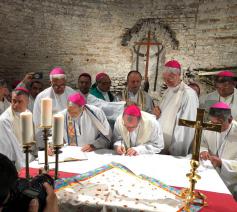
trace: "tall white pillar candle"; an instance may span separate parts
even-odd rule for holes
[[[42,98],[41,101],[41,126],[44,127],[50,127],[52,124],[52,99],[50,98]]]
[[[53,116],[53,132],[52,137],[53,143],[56,147],[57,146],[63,145],[63,141],[64,127],[64,116],[61,114],[57,114]]]
[[[33,128],[32,113],[30,112],[22,112],[20,115],[20,121],[22,140],[22,144],[25,145],[26,145],[33,142]]]

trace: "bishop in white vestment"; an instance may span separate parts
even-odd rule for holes
[[[234,80],[235,75],[232,72],[228,71],[220,71],[215,78],[215,86],[216,90],[206,95],[201,96],[200,99],[200,107],[205,109],[208,111],[211,105],[217,102],[224,102],[230,105],[233,118],[237,121],[237,89],[235,88],[236,84],[235,79]]]
[[[221,133],[210,131],[204,131],[202,136],[202,140],[200,154],[200,158],[203,160],[210,160],[215,168],[216,168],[221,177],[225,183],[230,189],[233,193],[232,187],[237,184],[237,122],[232,119],[230,106],[222,102],[218,102],[211,106],[209,113],[210,119],[212,123],[217,124],[222,124]]]
[[[40,125],[41,119],[40,121],[41,115],[41,99],[44,98],[51,98],[52,100],[52,106],[53,110],[52,113],[55,114],[67,108],[67,99],[69,95],[76,92],[71,88],[67,86],[66,85],[66,77],[64,72],[61,68],[57,67],[50,72],[51,87],[47,88],[37,95],[37,96],[34,103],[33,115],[33,119],[35,126],[36,139],[39,147],[43,147],[42,136],[42,128],[41,130]]]
[[[165,147],[162,153],[165,154],[170,154],[176,156],[185,156],[189,153],[191,144],[193,140],[195,130],[191,128],[180,126],[178,124],[179,119],[195,120],[196,118],[197,109],[199,105],[199,101],[196,92],[190,87],[181,81],[180,77],[181,73],[181,67],[179,63],[175,60],[171,60],[165,64],[165,69],[163,75],[164,80],[168,88],[163,95],[161,103],[160,102],[161,115],[159,119],[163,131]]]
[[[68,108],[59,113],[64,114],[64,140],[67,145],[74,145],[82,147],[82,151],[92,151],[96,149],[104,148],[108,148],[110,146],[111,134],[111,130],[108,122],[104,113],[101,109],[96,107],[92,105],[87,105],[85,99],[83,95],[79,93],[75,93],[68,97]]]
[[[145,112],[141,111],[138,106],[134,105],[130,105],[125,108],[123,114],[118,117],[115,123],[113,135],[114,147],[116,152],[121,155],[124,154],[131,156],[133,155],[146,154],[152,154],[159,153],[163,149],[164,145],[163,136],[161,128],[158,121],[157,121],[155,116]]]

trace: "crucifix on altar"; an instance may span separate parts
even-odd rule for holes
[[[149,66],[150,56],[150,50],[151,46],[157,46],[158,48],[157,56],[157,60],[155,76],[154,89],[155,92],[156,88],[158,74],[159,60],[159,55],[163,48],[162,44],[160,42],[156,42],[152,41],[155,40],[151,37],[151,33],[152,32],[148,31],[148,35],[147,36],[144,40],[145,41],[135,42],[135,46],[138,45],[139,47],[142,46],[146,46],[146,52],[145,57],[146,55],[146,61],[144,73],[145,73],[144,76],[145,83],[144,86],[144,90],[147,91],[149,90],[148,70]],[[159,47],[159,46],[161,46],[161,50]],[[136,53],[139,54],[139,52]]]
[[[196,121],[185,120],[183,119],[179,119],[179,125],[189,127],[195,128],[195,132],[193,144],[192,154],[192,158],[190,164],[191,164],[191,168],[190,172],[186,175],[189,179],[190,183],[190,187],[189,189],[185,189],[182,195],[185,200],[185,205],[183,209],[185,211],[190,211],[190,207],[191,203],[195,203],[195,198],[203,199],[202,200],[202,204],[204,205],[205,196],[199,192],[197,193],[194,192],[196,182],[201,178],[197,173],[196,175],[196,171],[199,165],[199,158],[200,148],[201,142],[202,130],[208,130],[212,131],[221,132],[221,125],[219,124],[206,123],[203,121],[205,110],[206,109],[202,109],[198,108],[197,110]]]

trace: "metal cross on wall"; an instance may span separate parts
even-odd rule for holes
[[[135,45],[139,45],[139,46],[143,45],[147,47],[146,50],[146,58],[145,73],[145,77],[144,75],[145,82],[148,82],[148,69],[149,65],[150,51],[150,47],[153,46],[157,46],[162,45],[161,43],[157,42],[152,42],[151,36],[151,32],[149,31],[148,30],[148,35],[146,39],[146,41],[136,42],[135,41]]]

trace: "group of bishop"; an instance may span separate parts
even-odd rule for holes
[[[73,89],[66,85],[66,75],[63,69],[59,67],[54,68],[50,73],[50,86],[43,90],[42,82],[32,80],[32,74],[27,74],[23,81],[13,90],[10,99],[7,91],[7,85],[5,80],[0,80],[0,152],[8,157],[15,165],[19,169],[23,167],[25,162],[22,146],[22,139],[20,121],[20,114],[27,111],[32,112],[33,116],[34,136],[35,144],[31,156],[31,160],[36,159],[38,150],[45,148],[42,137],[41,114],[42,110],[41,105],[42,98],[50,98],[52,102],[52,114],[61,114],[64,118],[63,141],[64,145],[80,146],[82,151],[88,152],[103,148],[114,149],[117,154],[121,155],[136,156],[142,154],[164,154],[176,156],[188,156],[191,152],[195,129],[178,125],[179,119],[196,120],[197,108],[204,108],[207,112],[209,121],[215,124],[221,124],[221,132],[204,131],[202,137],[200,159],[204,161],[209,160],[216,169],[230,190],[236,195],[237,173],[237,95],[235,75],[230,71],[220,71],[215,77],[215,91],[199,98],[200,88],[197,92],[193,86],[188,86],[182,79],[180,63],[174,59],[166,63],[162,74],[164,83],[168,86],[159,105],[155,105],[150,95],[141,89],[142,75],[137,70],[130,71],[127,76],[127,84],[120,97],[115,96],[110,90],[111,82],[109,75],[103,72],[96,75],[96,81],[92,86],[92,79],[90,74],[85,72],[80,74],[78,78],[78,90]]]

